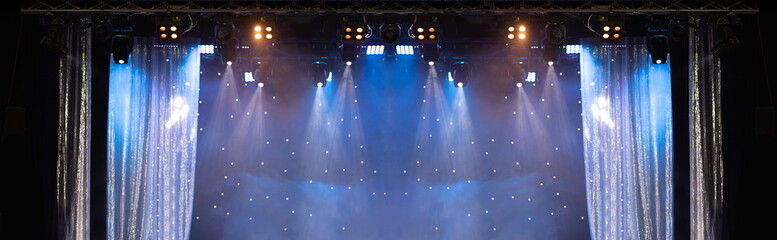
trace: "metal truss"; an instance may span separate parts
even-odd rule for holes
[[[23,6],[22,12],[29,14],[62,13],[87,13],[91,12],[156,14],[161,13],[215,13],[301,15],[352,14],[436,14],[481,15],[537,14],[550,13],[594,13],[651,14],[684,12],[689,13],[720,13],[751,14],[759,12],[754,1],[740,0],[699,0],[647,1],[625,0],[599,1],[571,0],[542,1],[534,0],[510,1],[503,0],[481,1],[446,0],[424,1],[379,1],[369,0],[365,1],[349,0],[300,1],[280,1],[274,0],[266,1],[213,1],[191,0],[187,1],[119,0],[32,0]]]

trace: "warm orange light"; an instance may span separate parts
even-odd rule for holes
[[[434,34],[430,35],[429,34],[429,39],[433,40],[436,39],[436,35],[432,35]]]
[[[262,27],[258,25],[254,27],[254,31],[256,32],[260,32],[262,31]]]
[[[420,33],[424,32],[424,28],[419,27],[418,29],[417,27],[417,32]]]
[[[345,32],[348,33],[352,32],[353,31],[352,28],[348,27],[349,28],[345,28]]]
[[[604,39],[608,39],[610,36],[610,35],[606,33],[602,35],[603,40]]]
[[[352,38],[353,37],[349,34],[348,34],[344,36],[344,39],[348,40]]]
[[[610,31],[611,28],[608,26],[604,26],[603,29],[605,31]]]
[[[174,33],[169,36],[173,39],[177,39],[178,37],[178,35]]]
[[[423,35],[419,35],[416,37],[420,40],[424,40],[425,38],[425,36]]]
[[[355,39],[356,37],[356,40],[362,40],[363,38],[363,36],[361,35],[356,35]]]
[[[166,31],[166,27],[164,26],[160,26],[159,29],[161,31]]]
[[[524,33],[520,33],[518,36],[519,39],[525,39],[526,38],[526,34]]]
[[[513,39],[515,38],[515,35],[511,33],[512,34],[508,34],[507,37],[507,38],[512,40]]]
[[[514,32],[515,31],[515,27],[510,26],[509,28],[508,26],[508,31],[510,32]]]
[[[268,26],[268,27],[265,28],[265,31],[270,32],[274,29],[273,28]]]
[[[359,27],[357,28],[356,29],[357,34],[358,33],[361,33],[365,30],[363,28]]]
[[[170,29],[170,31],[174,32],[177,31],[177,27],[175,26],[171,26]]]
[[[620,31],[621,29],[621,27],[617,26],[615,26],[614,29],[616,31]]]
[[[261,39],[263,38],[263,34],[259,33],[256,33],[254,36],[255,39]]]
[[[618,38],[620,38],[620,34],[616,34],[618,33],[614,34],[613,33],[613,37],[617,39]]]
[[[273,37],[273,35],[268,33],[268,34],[265,35],[265,38],[268,39],[272,39]]]
[[[167,34],[164,34],[164,33],[160,35],[160,38],[164,39],[167,38]]]
[[[522,25],[523,26],[519,26],[519,31],[521,32],[525,32],[526,31],[526,27]]]
[[[437,30],[434,28],[430,28],[429,27],[428,32],[433,33]]]

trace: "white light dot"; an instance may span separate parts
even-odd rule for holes
[[[216,206],[215,204],[213,207],[214,209],[218,207]]]

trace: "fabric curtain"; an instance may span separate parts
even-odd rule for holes
[[[644,38],[626,39],[622,45],[603,45],[596,39],[583,40],[583,50],[580,57],[581,69],[584,139],[584,151],[589,221],[593,239],[673,239],[673,198],[672,185],[673,151],[671,96],[671,80],[669,64],[652,64]]]
[[[691,233],[692,239],[720,239],[721,235],[724,172],[722,157],[721,95],[721,71],[720,60],[713,55],[711,50],[715,43],[713,32],[713,27],[707,24],[700,24],[698,29],[691,28],[689,32],[689,75],[689,104],[690,169],[691,201],[690,205],[691,219]]]
[[[69,50],[60,58],[59,73],[59,99],[58,132],[57,174],[58,233],[60,239],[89,239],[90,209],[90,139],[91,107],[91,30],[80,28],[87,18],[74,18],[71,24],[63,26],[60,38],[64,47]]]
[[[112,64],[110,73],[108,128],[108,180],[107,239],[189,239],[193,197],[197,132],[197,110],[199,95],[199,75],[200,59],[198,43],[189,41],[174,45],[156,43],[154,39],[136,38],[133,51],[127,64]]]

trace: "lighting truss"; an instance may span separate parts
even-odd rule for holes
[[[605,1],[462,1],[444,0],[431,3],[419,1],[344,1],[334,0],[312,1],[212,1],[130,0],[125,1],[105,0],[84,1],[80,0],[37,0],[26,1],[21,12],[33,14],[42,14],[56,12],[73,12],[146,13],[251,13],[274,14],[351,14],[357,12],[361,14],[384,14],[388,13],[409,14],[465,14],[488,15],[505,15],[521,13],[638,13],[717,12],[741,14],[752,14],[758,12],[754,0],[715,0],[693,1],[681,0],[659,1],[621,1],[617,0]]]

